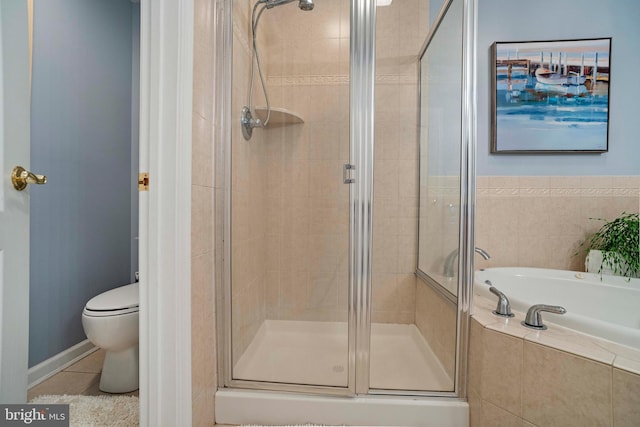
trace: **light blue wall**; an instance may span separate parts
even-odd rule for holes
[[[421,61],[420,78],[422,87],[421,130],[420,152],[423,157],[421,172],[421,176],[457,176],[460,172],[460,146],[457,142],[461,141],[461,107],[462,51],[462,0],[454,0],[451,4],[432,39]]]
[[[140,85],[140,3],[132,3],[132,75],[131,98],[131,179],[130,183],[131,187],[131,241],[132,245],[131,254],[131,278],[133,279],[138,269],[138,236],[139,214],[137,177],[139,169],[139,129]]]
[[[81,321],[82,310],[88,299],[106,290],[131,282],[131,236],[132,70],[132,6],[129,0],[47,0],[34,3],[34,52],[31,121],[31,166],[34,171],[48,175],[48,185],[31,188],[30,331],[29,367],[34,365],[85,339]]]
[[[477,175],[640,175],[640,156],[639,115],[640,85],[637,80],[640,70],[640,1],[636,0],[538,0],[534,2],[527,2],[508,0],[478,0],[478,146]],[[609,152],[601,154],[559,155],[493,155],[489,153],[491,129],[491,100],[490,95],[491,63],[491,45],[496,41],[517,41],[592,38],[612,36],[609,139]]]
[[[430,0],[429,3],[430,26],[432,26],[440,11],[445,2],[445,0]]]

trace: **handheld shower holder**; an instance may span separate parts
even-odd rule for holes
[[[242,133],[245,140],[251,140],[253,128],[260,127],[265,127],[260,119],[254,119],[251,113],[250,108],[245,106],[242,110],[241,121]]]

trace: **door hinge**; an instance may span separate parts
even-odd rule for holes
[[[138,180],[138,189],[140,192],[143,191],[148,191],[149,189],[149,173],[143,172],[145,173],[139,173]]]
[[[346,184],[351,184],[355,182],[355,178],[350,178],[350,172],[348,171],[354,170],[356,169],[355,165],[354,165],[347,163],[343,165],[343,183]]]

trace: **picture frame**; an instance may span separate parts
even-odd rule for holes
[[[492,46],[492,125],[491,154],[572,153],[608,153],[611,38],[604,38],[514,42],[494,42]]]

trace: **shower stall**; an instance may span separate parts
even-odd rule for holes
[[[221,144],[217,152],[217,207],[223,219],[217,226],[217,292],[219,389],[216,395],[216,422],[232,424],[285,424],[300,423],[467,426],[466,381],[466,349],[473,254],[474,122],[474,0],[393,0],[222,0],[218,4],[218,52],[216,99]]]

